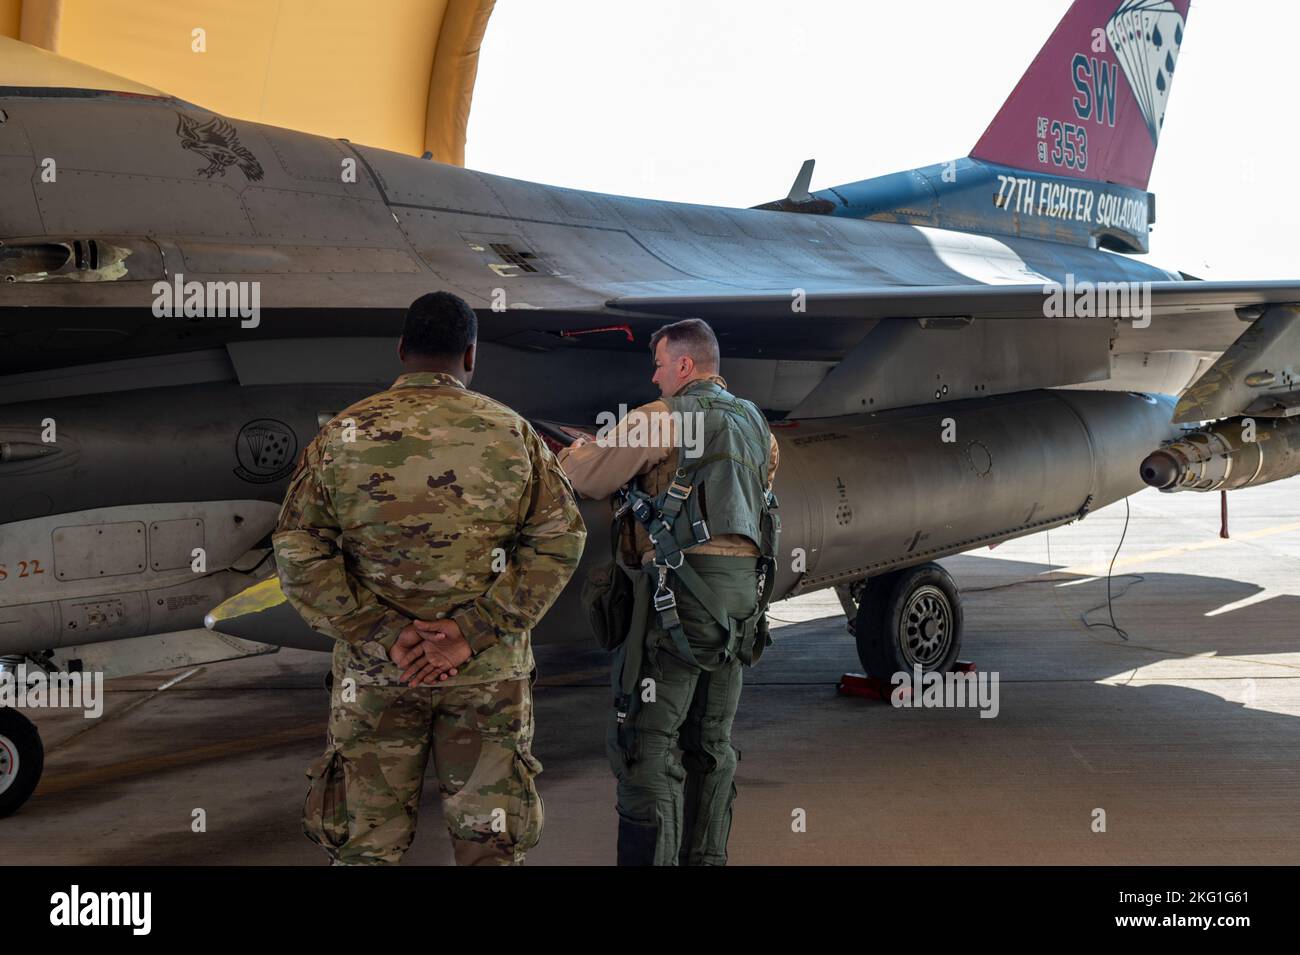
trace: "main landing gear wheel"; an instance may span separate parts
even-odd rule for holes
[[[0,708],[0,819],[13,814],[25,803],[35,789],[43,770],[43,747],[36,727],[22,714],[10,708]]]
[[[952,668],[959,653],[963,622],[962,604],[959,591],[951,576],[937,563],[929,563],[870,579],[862,592],[854,628],[859,656],[867,675],[888,683],[896,672],[911,672],[919,665],[923,672],[946,672]]]

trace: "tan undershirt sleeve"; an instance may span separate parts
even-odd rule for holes
[[[584,497],[595,499],[605,498],[634,477],[648,472],[667,457],[676,445],[676,425],[667,405],[661,401],[655,401],[632,410],[603,436],[580,447],[562,449],[558,455],[559,462],[576,491]]]

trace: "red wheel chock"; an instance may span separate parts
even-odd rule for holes
[[[845,673],[841,678],[837,686],[838,694],[844,696],[854,696],[888,703],[896,688],[893,683],[859,673]],[[970,673],[977,672],[976,664],[968,661],[958,661],[951,667],[952,672]],[[911,687],[902,690],[902,699],[910,699]]]

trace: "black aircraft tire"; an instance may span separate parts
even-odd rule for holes
[[[28,800],[40,780],[43,770],[44,751],[37,728],[24,716],[12,708],[0,708],[0,771],[15,770],[0,777],[0,818],[12,815]]]
[[[912,673],[914,666],[920,664],[923,672],[948,672],[956,662],[960,647],[963,623],[963,611],[959,590],[950,575],[938,564],[930,563],[871,579],[865,587],[859,605],[855,633],[860,660],[867,674],[888,683],[896,672]]]

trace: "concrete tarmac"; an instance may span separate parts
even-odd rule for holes
[[[812,594],[773,606],[776,644],[748,675],[733,740],[742,753],[730,850],[732,864],[1300,864],[1300,478],[1231,495],[1231,540],[1219,539],[1219,495],[1137,495],[1107,597],[1107,569],[1125,526],[1126,504],[1113,505],[1071,526],[943,561],[966,595],[963,657],[998,679],[998,715],[982,719],[977,708],[901,708],[835,693],[841,674],[862,669],[834,593]],[[105,716],[92,722],[70,711],[30,711],[48,749],[45,778],[28,806],[0,824],[2,864],[324,864],[324,855],[300,833],[305,766],[322,751],[329,698],[320,684],[329,662],[324,654],[287,650],[265,656],[109,681]],[[614,787],[601,742],[610,702],[606,657],[583,637],[579,645],[538,647],[537,752],[544,764],[545,836],[528,861],[540,865],[611,865],[615,850]],[[421,810],[421,827],[406,864],[452,864],[434,783],[428,782]],[[190,829],[195,808],[206,811],[206,833]]]

